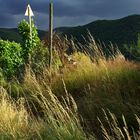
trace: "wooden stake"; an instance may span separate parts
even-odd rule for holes
[[[31,23],[32,25],[31,19],[32,21],[31,16],[31,14],[28,6],[28,10],[29,20],[30,32],[30,39],[32,44],[32,26]],[[29,59],[28,57],[29,66],[31,66],[31,54],[29,52]]]
[[[52,52],[52,47],[53,43],[52,45],[53,41],[53,3],[51,2],[49,6],[49,56],[50,54],[49,59],[49,64],[50,72],[51,74],[52,64],[52,57],[53,59]]]
[[[25,16],[28,16],[30,29],[30,38],[32,44],[32,16],[34,16],[33,12],[30,5],[28,4],[25,14]],[[28,60],[30,66],[31,64],[31,55],[29,53],[29,57]]]
[[[26,17],[27,15],[29,19],[30,31],[30,37],[32,40],[32,21],[31,17],[34,16],[33,12],[30,5],[28,4],[25,14]]]

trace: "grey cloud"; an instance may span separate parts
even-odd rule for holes
[[[140,12],[140,7],[139,9],[140,1],[138,0],[87,0],[53,0],[54,6],[54,12],[55,20],[54,18],[55,23],[55,27],[58,26],[72,26],[80,24],[84,24],[91,21],[98,19],[113,19],[118,18],[132,14],[139,14]],[[35,20],[39,28],[43,28],[44,29],[47,25],[48,27],[48,12],[49,0],[0,0],[0,6],[1,4],[0,13],[0,26],[3,27],[15,27],[20,20],[24,17],[25,10],[28,3],[29,1],[35,13]]]
[[[10,15],[11,14],[6,14],[0,13],[0,20],[1,18],[0,22],[0,26],[4,27],[4,26],[8,27],[13,26],[15,26],[14,22],[15,24],[14,20],[15,22],[15,18]]]

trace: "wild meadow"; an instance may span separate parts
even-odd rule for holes
[[[47,39],[45,39],[45,42],[41,42],[37,36],[36,29],[33,24],[33,42],[30,42],[29,33],[29,26],[24,20],[19,26],[19,31],[23,37],[23,41],[21,44],[0,40],[0,47],[2,54],[0,57],[0,120],[0,139],[5,140],[16,140],[23,139],[27,140],[31,139],[44,140],[92,140],[96,139],[115,140],[139,140],[140,138],[140,66],[139,62],[126,59],[117,48],[110,47],[107,52],[104,52],[102,46],[95,43],[93,37],[89,34],[89,40],[86,45],[74,43],[72,40],[54,35],[53,50],[53,60],[51,72],[48,66],[48,56],[49,58]],[[73,51],[69,54],[71,47]]]

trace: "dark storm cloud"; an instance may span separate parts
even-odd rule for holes
[[[113,19],[129,15],[130,14],[139,14],[140,12],[140,1],[138,0],[87,0],[53,0],[54,4],[55,26],[75,25],[80,24],[84,24],[88,22],[92,21],[96,19],[109,19],[113,18]],[[45,28],[45,25],[47,25],[48,19],[48,10],[49,0],[0,0],[0,26],[3,27],[12,27],[16,26],[19,21],[24,17],[25,9],[28,3],[30,3],[35,13],[35,17],[37,24],[39,28]]]

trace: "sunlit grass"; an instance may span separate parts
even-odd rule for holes
[[[84,49],[83,53],[79,52],[76,52],[66,58],[63,55],[63,65],[53,66],[51,76],[48,69],[45,65],[41,68],[41,71],[36,73],[36,70],[31,66],[27,65],[21,81],[19,82],[15,77],[11,81],[7,81],[1,76],[0,83],[1,87],[0,110],[0,139],[33,139],[56,140],[74,140],[97,139],[101,139],[101,138],[109,140],[122,139],[134,139],[136,140],[140,138],[140,122],[139,118],[140,114],[140,100],[139,96],[140,88],[140,67],[139,63],[131,62],[125,59],[123,55],[118,50],[107,58],[99,46],[96,45],[92,38],[90,43],[88,45],[89,49]]]
[[[69,139],[82,140],[86,139],[85,133],[83,131],[78,118],[77,113],[77,108],[71,96],[68,96],[67,98],[73,107],[66,103],[66,99],[63,105],[54,94],[52,94],[51,90],[48,89],[48,98],[44,97],[41,93],[38,93],[38,96],[33,94],[30,99],[34,102],[34,106],[36,106],[35,102],[36,103],[41,107],[41,110],[38,110],[38,114],[42,109],[43,117],[44,118],[40,118],[39,115],[37,116],[32,115],[31,108],[26,107],[25,108],[26,104],[30,103],[29,99],[25,98],[22,98],[15,102],[8,96],[6,91],[5,89],[1,87],[1,92],[0,94],[2,95],[0,99],[0,139],[10,139],[8,140],[15,139],[45,139],[49,140],[56,139]]]

